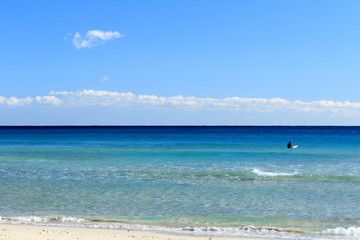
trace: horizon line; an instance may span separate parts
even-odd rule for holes
[[[167,125],[155,124],[151,124],[147,125],[143,124],[137,124],[133,125],[123,124],[116,125],[110,124],[111,125],[103,124],[105,125],[99,124],[70,124],[58,125],[54,125],[48,124],[50,125],[0,125],[0,128],[9,127],[360,127],[360,125],[305,125],[307,124],[301,125],[280,125],[282,124],[274,125],[248,125],[250,124],[243,125],[239,124],[239,125],[229,125],[223,124],[213,125],[203,124],[205,125],[197,124],[181,125],[171,124]]]

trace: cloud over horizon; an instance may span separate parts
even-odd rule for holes
[[[13,106],[23,106],[37,104],[48,104],[57,106],[61,104],[62,101],[58,98],[54,96],[42,96],[30,97],[22,98],[12,97],[8,98],[0,96],[0,105]]]
[[[37,104],[59,106],[77,107],[82,106],[112,106],[124,108],[138,108],[171,110],[194,111],[204,110],[213,111],[233,111],[265,113],[277,112],[320,113],[325,113],[349,117],[360,116],[360,102],[339,101],[323,100],[307,102],[299,101],[291,101],[280,98],[246,98],[238,97],[212,98],[186,97],[181,95],[169,97],[165,97],[153,95],[139,95],[129,92],[126,93],[113,91],[91,90],[84,90],[80,91],[54,91],[50,92],[50,96],[42,96],[22,98],[12,97],[8,98],[0,96],[0,105],[9,106],[24,106]]]
[[[74,34],[72,41],[73,45],[78,49],[85,48],[91,48],[98,45],[103,44],[107,41],[119,38],[124,36],[119,32],[115,31],[112,31],[90,30],[92,31],[88,31],[85,35],[83,35],[78,32]]]

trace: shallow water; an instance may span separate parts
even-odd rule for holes
[[[155,226],[162,229],[181,229],[205,231],[206,227],[214,228],[210,232],[225,232],[236,233],[249,232],[269,234],[271,227],[288,238],[294,232],[300,231],[304,236],[319,237],[342,236],[355,237],[360,236],[360,127],[10,127],[1,127],[0,132],[0,215],[5,222],[28,221],[45,223],[50,221],[46,216],[65,216],[66,222],[71,223],[69,216],[90,221],[95,220],[105,226]],[[286,149],[288,141],[300,146],[296,149]],[[254,227],[248,231],[243,228],[250,225]],[[28,216],[39,216],[36,221]],[[21,220],[17,216],[27,216]]]

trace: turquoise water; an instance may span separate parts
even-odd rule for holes
[[[357,238],[360,233],[360,127],[1,127],[0,135],[0,222],[26,222],[47,224],[62,223],[97,227],[142,228],[171,231],[232,235],[267,236],[301,238]],[[300,146],[296,149],[286,149],[288,141]]]

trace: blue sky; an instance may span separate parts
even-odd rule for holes
[[[359,97],[360,81],[360,1],[309,1],[262,0],[246,1],[108,1],[14,1],[0,1],[0,24],[2,35],[0,42],[0,125],[93,124],[197,124],[312,125],[358,125],[360,118],[360,101]]]

